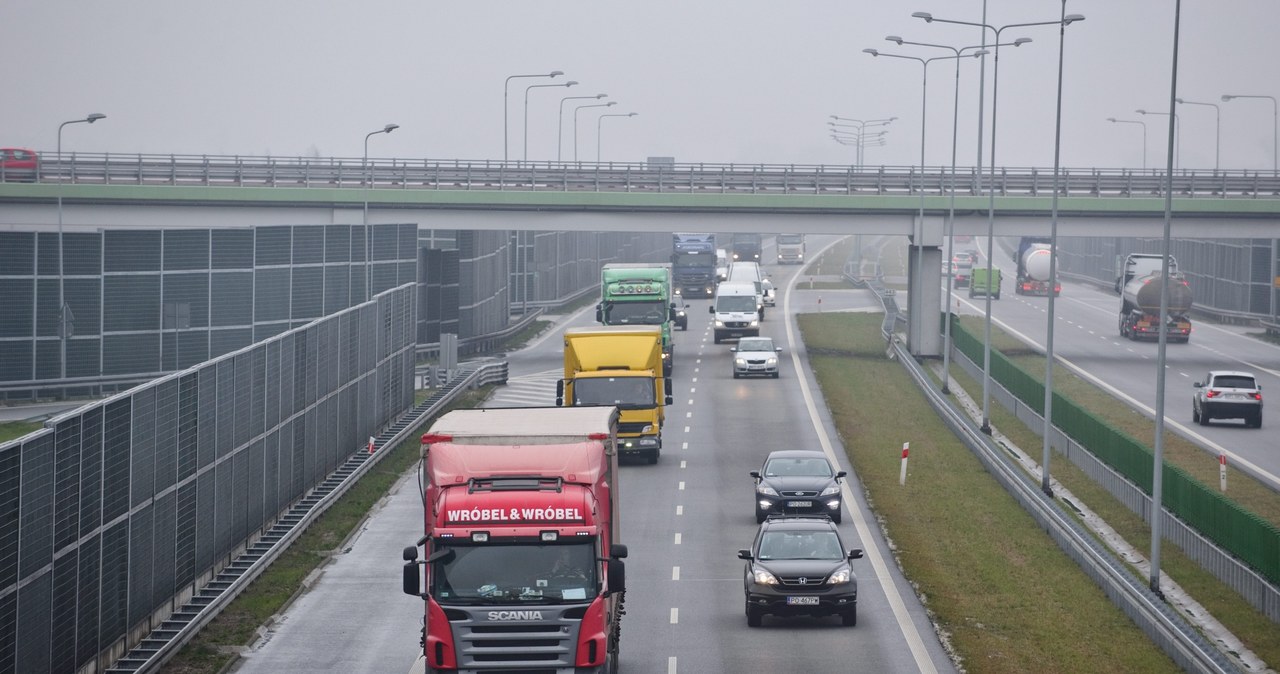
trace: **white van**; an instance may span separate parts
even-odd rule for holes
[[[720,284],[709,312],[714,315],[714,342],[718,344],[725,338],[736,338],[759,335],[759,308],[755,287],[749,283],[726,282]]]
[[[759,308],[759,319],[764,320],[764,307],[768,304],[772,304],[772,297],[765,297],[772,294],[772,288],[771,283],[767,293],[764,282],[766,277],[757,262],[747,261],[743,262],[734,262],[730,265],[728,281],[732,283],[751,283],[755,289]]]

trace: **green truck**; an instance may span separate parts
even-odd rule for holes
[[[989,295],[996,300],[1000,299],[1001,270],[997,268],[972,268],[968,294],[970,298]]]
[[[601,300],[596,309],[596,321],[605,326],[660,325],[662,334],[663,376],[671,376],[673,361],[672,324],[687,331],[687,317],[673,302],[671,265],[659,263],[609,263],[602,268],[601,285]]]

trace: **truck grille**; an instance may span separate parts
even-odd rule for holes
[[[451,620],[460,669],[481,668],[524,673],[557,672],[574,665],[576,643],[580,622],[566,618],[564,609],[543,607],[544,620],[503,622],[487,621],[482,618],[491,607],[487,607],[461,620]]]

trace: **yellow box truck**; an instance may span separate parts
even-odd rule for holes
[[[671,379],[662,376],[662,328],[655,326],[606,326],[566,329],[564,336],[564,378],[557,382],[556,406],[613,406],[619,409],[618,441],[620,456],[634,455],[650,463],[656,463],[660,454],[665,406],[672,404]]]

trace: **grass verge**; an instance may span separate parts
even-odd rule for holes
[[[282,610],[300,590],[304,579],[338,549],[397,480],[418,461],[420,446],[415,433],[410,433],[410,439],[400,444],[321,516],[257,579],[172,659],[162,670],[162,674],[216,674],[233,662],[239,649],[250,644],[257,636],[257,629]],[[447,409],[474,407],[488,395],[492,387],[485,387],[465,394]]]
[[[879,314],[811,314],[798,317],[810,359],[851,462],[893,545],[897,560],[920,593],[965,668],[971,672],[1073,672],[1090,671],[1169,672],[1177,668],[1044,533],[941,422],[900,366],[884,358]],[[912,443],[911,469],[905,486],[898,486],[900,447],[905,440]],[[885,423],[885,419],[900,419],[904,423]]]
[[[19,421],[12,422],[0,422],[0,443],[6,442],[23,436],[38,430],[43,427],[43,423]]]

